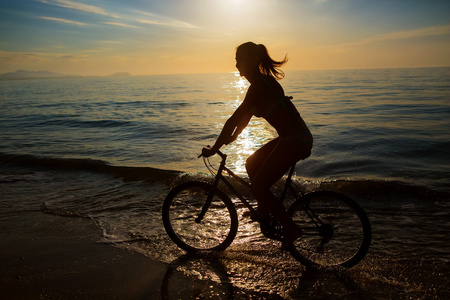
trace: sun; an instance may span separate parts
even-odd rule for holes
[[[246,2],[249,2],[245,0],[225,0],[224,2],[231,6],[237,7],[245,5]]]
[[[227,13],[239,13],[243,12],[248,13],[250,8],[251,8],[253,0],[221,0],[221,4],[222,8],[227,10]],[[257,7],[256,5],[255,8]]]

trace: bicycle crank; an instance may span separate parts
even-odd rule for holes
[[[269,219],[264,219],[260,221],[260,227],[262,234],[268,238],[279,241],[282,241],[284,237],[284,230],[282,226],[272,217],[267,218]]]

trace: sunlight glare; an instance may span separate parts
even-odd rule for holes
[[[262,0],[217,0],[216,7],[220,10],[222,15],[228,17],[230,21],[247,24],[249,21],[254,20],[260,11],[260,7],[263,6],[263,2],[267,2]]]
[[[228,146],[229,153],[231,157],[229,161],[231,167],[237,174],[246,175],[245,163],[246,159],[260,147],[269,140],[273,138],[276,133],[271,127],[264,122],[258,119],[252,119],[247,127],[233,143]],[[239,72],[233,72],[234,75],[231,80],[229,86],[235,98],[235,101],[231,101],[230,105],[235,109],[241,104],[244,99],[246,91],[249,85],[248,81],[243,77],[239,75]]]
[[[236,89],[236,93],[240,94],[244,94],[249,85],[248,81],[245,80],[244,77],[240,76],[239,72],[234,72],[234,73],[237,78],[236,79],[236,83],[235,81],[234,86]],[[240,97],[240,95],[237,96]],[[242,100],[244,99],[239,99]]]
[[[253,139],[250,136],[248,128],[246,128],[240,135],[233,145],[233,152],[234,160],[232,166],[238,174],[246,174],[245,164],[246,160],[255,150],[256,146]]]
[[[247,0],[225,0],[224,3],[231,8],[241,8],[247,4],[248,4],[249,1]]]

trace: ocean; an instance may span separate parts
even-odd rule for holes
[[[64,217],[90,218],[100,230],[99,242],[129,249],[168,264],[176,261],[185,253],[168,239],[161,221],[161,204],[171,187],[187,179],[209,180],[211,176],[198,156],[203,146],[213,144],[227,118],[243,99],[249,83],[235,73],[164,75],[117,77],[71,78],[0,81],[0,222],[12,215],[34,210]],[[400,298],[436,296],[440,281],[447,282],[450,261],[450,68],[413,68],[399,69],[288,71],[285,79],[280,82],[308,125],[314,137],[314,148],[310,157],[297,164],[295,182],[304,191],[327,189],[339,191],[357,200],[369,215],[373,229],[373,241],[367,257],[350,272],[351,280],[359,286],[389,287]],[[302,266],[287,255],[279,252],[277,243],[263,238],[255,224],[241,218],[238,236],[220,259],[231,284],[237,287],[289,299],[297,298],[303,295],[299,288],[305,285],[297,275]],[[263,119],[254,118],[238,140],[224,148],[231,169],[245,177],[245,158],[277,134]],[[321,285],[331,285],[329,293],[336,296],[349,286],[337,279]],[[371,291],[373,297],[384,297],[375,290]],[[190,264],[200,269],[200,262]]]

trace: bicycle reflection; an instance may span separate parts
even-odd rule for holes
[[[229,271],[227,267],[228,259],[219,253],[203,253],[201,254],[186,254],[173,261],[168,267],[162,282],[160,290],[161,299],[247,299],[251,298],[258,299],[281,299],[338,298],[364,299],[363,293],[360,287],[351,277],[345,269],[324,270],[299,268],[298,277],[294,285],[292,280],[286,280],[286,284],[293,284],[285,289],[286,293],[280,293],[272,288],[269,279],[267,290],[262,289],[256,290],[251,287],[236,286],[235,278],[242,275],[236,274],[236,270]]]
[[[234,287],[230,280],[225,267],[221,262],[215,253],[204,253],[202,254],[186,254],[177,259],[170,264],[164,277],[160,290],[162,299],[234,299]]]

